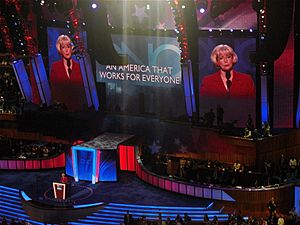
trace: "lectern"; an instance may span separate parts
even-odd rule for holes
[[[66,183],[53,182],[54,197],[57,199],[60,199],[65,200],[68,196],[68,184]]]

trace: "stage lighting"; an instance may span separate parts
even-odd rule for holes
[[[98,7],[96,3],[92,3],[91,7],[94,9],[96,9]]]
[[[207,0],[197,0],[196,5],[197,3],[197,11],[198,9],[201,14],[202,14],[206,12],[208,4]]]

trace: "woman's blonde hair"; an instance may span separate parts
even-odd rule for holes
[[[72,42],[69,36],[65,35],[60,35],[57,39],[56,43],[56,47],[57,51],[61,54],[61,44],[64,42],[70,42],[68,43],[72,44]]]
[[[214,64],[218,66],[218,58],[220,51],[226,51],[230,53],[232,55],[233,59],[233,64],[237,63],[238,59],[238,56],[237,55],[232,48],[228,45],[224,44],[219,44],[221,45],[217,45],[213,50],[211,54],[211,60]]]

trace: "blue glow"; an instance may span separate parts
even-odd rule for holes
[[[104,204],[103,202],[100,202],[98,203],[87,204],[81,205],[74,205],[74,208],[82,208],[96,206]]]
[[[74,177],[73,170],[72,152],[71,148],[70,150],[69,148],[66,152],[65,157],[65,162],[66,160],[65,166],[66,174],[70,176]]]
[[[92,100],[94,107],[95,110],[98,111],[100,106],[98,97],[97,92],[95,81],[93,74],[93,72],[90,58],[91,57],[87,54],[86,53],[83,59],[84,59],[85,67],[87,76],[88,84]]]
[[[32,95],[32,89],[30,84],[29,77],[26,71],[23,61],[20,59],[21,60],[14,61],[12,64],[13,69],[17,79],[18,84],[20,88],[22,95],[26,100],[26,101],[31,102],[33,98]]]
[[[294,206],[296,210],[298,216],[299,214],[300,216],[300,186],[295,186],[294,195]]]
[[[299,128],[300,126],[300,91],[299,89],[298,98],[297,108],[296,115],[296,127]]]
[[[217,215],[220,216],[220,215],[218,211],[212,211],[192,212],[187,210],[187,211],[183,211],[177,210],[179,211],[172,211],[164,210],[162,214],[164,216],[172,216],[176,217],[178,214],[183,216],[185,212],[186,212],[192,217],[199,217],[203,218],[204,214],[207,214],[211,216]],[[126,208],[126,212],[127,210],[130,211],[132,214],[137,215],[144,215],[148,217],[154,216],[152,217],[157,217],[158,213],[157,210],[153,210],[148,212],[143,210],[141,211],[137,211],[133,209],[130,209]],[[124,215],[124,211],[116,211],[115,209],[110,210],[106,210],[106,208],[102,210],[101,209],[101,213],[95,213],[95,215],[102,215],[103,212],[110,214],[119,215]],[[193,213],[196,213],[201,215],[193,215]],[[227,214],[224,214],[224,216],[227,216]]]
[[[14,196],[5,194],[1,194],[1,196],[4,196],[11,199],[15,199],[20,200],[20,197],[18,196]]]
[[[148,206],[142,205],[126,204],[112,203],[107,204],[110,206],[119,206],[124,208],[125,207],[129,207],[142,208],[146,208],[163,209],[167,209],[182,210],[186,209],[187,210],[203,210],[207,208],[205,207],[177,207],[163,206],[159,206],[151,205],[153,206],[147,205]]]
[[[21,199],[20,198],[16,199],[12,199],[6,196],[5,201],[5,202],[9,202],[15,204],[20,204]]]
[[[0,194],[1,192],[3,194],[4,192],[6,196],[7,193],[7,196],[19,196],[19,192],[16,192],[12,191],[14,192],[5,190],[0,190]]]
[[[78,169],[78,174],[79,180],[92,180],[93,168],[93,156],[92,151],[80,150],[81,151],[77,151]]]
[[[215,203],[213,202],[211,202],[206,208],[207,209],[211,207],[213,207],[211,206]]]
[[[224,191],[222,191],[222,200],[235,202],[237,200],[234,199]]]
[[[184,88],[185,96],[186,109],[188,116],[192,117],[193,112],[196,112],[196,108],[194,91],[193,80],[192,72],[191,61],[189,60],[188,62],[183,64],[182,67],[182,72]]]
[[[79,181],[78,174],[78,167],[77,154],[77,150],[74,145],[72,148],[71,146],[72,151],[72,155],[73,169],[73,173],[75,181],[77,182]]]
[[[117,159],[117,152],[115,151],[102,151],[101,154],[101,159],[99,171],[100,172],[99,177],[100,177],[100,181],[117,181],[117,167],[116,163]]]
[[[25,220],[27,221],[34,224],[40,225],[44,225],[44,223],[38,222],[33,220],[27,219]]]
[[[218,213],[221,211],[217,210],[209,210],[209,211],[201,209],[202,210],[197,210],[192,208],[184,210],[182,209],[174,209],[173,210],[171,206],[170,208],[172,209],[162,209],[160,207],[154,208],[142,208],[130,207],[126,207],[126,210],[131,211],[149,212],[153,212],[155,210],[161,210],[165,213],[175,213],[178,211],[182,212],[180,213],[186,213],[184,212],[191,213],[209,213],[207,214],[214,213]],[[125,208],[123,207],[114,207],[106,206],[104,210],[114,212],[117,210],[122,210]]]
[[[14,204],[13,207],[7,206],[6,204],[5,209],[10,211],[6,211],[8,212],[12,214],[12,213],[15,214],[16,213],[24,216],[27,214],[22,214],[26,212],[22,209],[16,209],[16,208]],[[0,210],[3,211],[3,209]]]
[[[38,87],[39,94],[43,104],[44,102],[48,107],[51,103],[51,93],[47,75],[43,61],[41,54],[36,54],[32,60],[31,59],[31,64],[33,69],[35,80]]]
[[[261,121],[264,122],[268,122],[269,120],[269,107],[268,103],[267,86],[267,76],[261,76]]]
[[[93,219],[98,221],[99,219],[104,220],[114,221],[119,222],[119,221],[122,222],[123,220],[123,216],[122,216],[118,218],[111,218],[110,216],[106,217],[100,217],[90,216],[85,217],[88,219]]]
[[[73,170],[75,181],[79,181],[79,179],[87,180],[92,182],[94,185],[96,182],[96,166],[97,150],[95,149],[79,146],[73,146],[72,148],[73,166]],[[80,168],[78,164],[78,163],[80,162]]]
[[[78,221],[86,222],[91,223],[89,222],[95,223],[95,221],[93,220],[81,219]],[[105,224],[111,224],[116,225],[116,222],[112,222],[106,221]],[[75,224],[73,223],[67,223],[70,224]],[[78,223],[76,224],[80,224],[82,223]]]
[[[97,157],[97,151],[98,150],[94,149],[93,154],[93,165],[92,170],[93,168],[92,177],[92,183],[95,184],[96,182],[96,177],[98,177],[96,174],[96,169],[97,171],[96,167]]]
[[[12,191],[19,192],[19,189],[12,188],[4,186],[1,186],[0,184],[0,189],[4,189]]]
[[[23,191],[21,191],[21,196],[25,199],[23,200],[28,201],[33,200]]]
[[[84,59],[83,58],[79,58],[80,68],[83,81],[85,93],[88,107],[91,107],[92,106],[91,95],[88,82],[87,79],[87,75],[86,66],[84,62]]]
[[[5,201],[0,200],[0,203],[4,205],[6,205],[17,208],[22,209],[22,205],[21,207],[20,202],[16,203],[8,203],[10,202],[6,201],[6,198]]]

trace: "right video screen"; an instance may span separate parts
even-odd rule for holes
[[[199,72],[200,86],[199,107],[200,119],[206,120],[204,119],[212,110],[216,117],[222,117],[223,123],[233,124],[237,127],[245,127],[247,121],[250,115],[252,119],[255,122],[256,102],[256,65],[251,59],[256,50],[256,38],[252,37],[242,38],[223,38],[201,37],[199,39]]]

